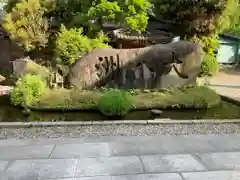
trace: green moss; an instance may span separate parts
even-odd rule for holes
[[[221,99],[219,95],[214,91],[208,88],[203,86],[204,87],[190,87],[178,89],[168,89],[157,91],[139,91],[131,90],[133,107],[137,109],[158,108],[164,108],[168,107],[177,108],[209,108],[215,106],[219,104]],[[99,100],[102,95],[103,95],[104,91],[97,90],[87,91],[72,90],[60,89],[61,90],[51,91],[49,90],[40,100],[32,105],[39,108],[68,108],[97,109]]]
[[[99,100],[98,107],[102,114],[106,115],[107,116],[124,116],[131,110],[133,106],[132,103],[132,99],[129,93],[127,92],[116,89],[111,90],[107,91],[101,96],[101,97]]]

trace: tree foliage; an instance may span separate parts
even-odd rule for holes
[[[215,73],[219,70],[219,64],[216,55],[216,51],[218,47],[219,43],[219,34],[228,28],[230,24],[229,21],[236,21],[235,17],[233,14],[240,11],[236,9],[236,2],[240,0],[175,0],[153,0],[155,8],[155,14],[161,17],[161,19],[168,20],[174,23],[179,25],[181,28],[181,32],[184,32],[184,37],[188,40],[199,43],[204,51],[205,55],[202,66],[202,73],[206,75],[211,75]]]
[[[170,20],[174,23],[181,24],[185,32],[188,37],[197,36],[207,36],[213,34],[221,28],[224,13],[228,4],[228,0],[171,0],[153,0],[155,6],[156,14],[161,16],[163,19]]]
[[[86,1],[78,0],[49,0],[49,2],[45,3],[49,10],[49,15],[56,17],[57,20],[67,26],[78,26],[87,25],[90,30],[100,30],[104,22],[113,22],[125,27],[138,31],[144,31],[148,22],[148,18],[147,9],[151,7],[151,3],[147,0],[125,0],[121,1],[115,0],[110,1],[106,0],[84,0]]]
[[[63,24],[60,29],[56,43],[56,48],[57,54],[60,58],[63,64],[70,65],[76,61],[78,57],[93,50],[97,48],[105,48],[109,47],[108,45],[103,42],[107,40],[105,36],[101,35],[95,39],[91,39],[86,36],[82,35],[83,30],[81,29],[83,28],[72,28],[68,30]]]
[[[126,28],[140,32],[144,31],[148,22],[148,17],[147,10],[151,7],[151,3],[147,0],[124,0],[120,1],[116,0],[73,0],[9,0],[5,8],[7,14],[5,18],[5,27],[11,34],[12,39],[18,40],[19,44],[27,51],[30,51],[36,48],[45,47],[49,35],[47,30],[52,28],[54,23],[54,31],[59,30],[61,24],[65,25],[68,28],[79,28],[84,27],[84,32],[88,32],[89,37],[94,38],[102,29],[104,22],[112,22]]]
[[[44,13],[44,9],[41,7],[40,0],[22,0],[22,1],[18,3],[14,6],[12,7],[11,12],[7,13],[4,18],[4,22],[3,26],[10,34],[11,39],[17,42],[24,50],[28,52],[38,48],[40,49],[46,46],[48,42],[48,21],[44,16],[43,18]]]
[[[225,30],[227,32],[231,33],[231,34],[240,36],[240,1],[238,0],[229,0],[229,5],[226,11],[227,16],[225,17],[227,18],[226,22],[228,22],[226,27]]]

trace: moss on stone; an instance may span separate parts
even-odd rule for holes
[[[220,104],[221,99],[219,95],[214,91],[206,87],[202,86],[203,87],[189,87],[181,88],[167,89],[156,91],[147,91],[131,90],[130,93],[132,97],[133,101],[133,107],[136,109],[141,109],[164,108],[210,108]],[[65,89],[53,90],[55,91],[48,90],[42,98],[37,102],[32,103],[31,105],[36,108],[61,108],[65,109],[69,108],[90,109],[96,109],[100,98],[103,94],[103,90],[85,90],[87,91],[73,89],[69,90]]]

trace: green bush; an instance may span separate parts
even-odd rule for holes
[[[11,8],[11,12],[7,13],[4,17],[4,22],[3,26],[10,34],[11,39],[15,41],[21,47],[26,51],[29,52],[34,50],[43,48],[47,46],[49,34],[48,31],[48,20],[44,17],[44,9],[41,7],[40,0],[23,0],[19,2],[15,1],[11,1],[9,5],[8,10],[9,12]],[[15,6],[14,3],[18,3]]]
[[[101,36],[95,39],[91,39],[86,36],[82,35],[83,30],[82,28],[76,29],[78,28],[73,28],[68,30],[64,25],[62,25],[56,42],[56,47],[57,53],[61,60],[62,60],[63,64],[70,65],[76,61],[78,57],[86,53],[90,52],[94,49],[99,48],[105,48],[110,47],[106,44],[104,44],[104,40],[105,40],[104,36]]]
[[[201,65],[201,74],[204,75],[211,76],[215,74],[219,71],[219,64],[217,58],[208,54],[206,54],[203,61]]]
[[[175,98],[179,100],[178,106],[182,108],[187,108],[191,107],[196,108],[210,108],[220,104],[221,100],[220,96],[213,90],[207,87],[203,86],[199,87],[194,87],[186,89],[181,89],[181,93],[179,93],[177,98]],[[173,97],[172,99],[174,99]]]
[[[120,90],[114,89],[112,90],[106,91],[99,100],[98,108],[99,108],[102,113],[103,114],[107,116],[123,116],[127,114],[133,106],[132,103],[131,95],[126,92]]]
[[[4,7],[5,12],[9,13],[9,12],[13,11],[12,10],[16,5],[16,4],[20,2],[22,0],[8,0],[6,3],[6,5]]]
[[[27,74],[27,75],[23,77],[24,78],[18,80],[16,86],[11,94],[11,103],[14,105],[22,105],[23,107],[24,103],[26,97],[26,103],[28,104],[38,100],[44,93],[46,89],[46,84],[42,77],[38,75],[33,75]],[[26,96],[25,98],[24,97],[24,92]]]
[[[239,8],[240,10],[240,1],[238,0],[227,0],[229,1],[227,10],[226,11],[226,19],[228,23],[226,23],[227,26],[225,30],[224,28],[224,32],[225,32],[238,36],[240,35],[240,13]]]
[[[199,44],[205,53],[203,61],[201,67],[201,75],[205,75],[209,76],[213,75],[219,71],[219,65],[215,52],[218,49],[219,45],[219,41],[218,36],[216,33],[215,35],[209,36],[204,36],[200,37],[194,36],[191,40],[191,41],[199,43]]]

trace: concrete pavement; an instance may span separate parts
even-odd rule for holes
[[[196,136],[191,135],[187,136],[155,136],[109,137],[88,137],[80,139],[20,140],[4,140],[0,141],[0,179],[3,180],[201,180],[240,180],[240,135]]]
[[[224,69],[216,75],[212,77],[209,78],[209,87],[215,90],[218,94],[240,101],[240,70],[228,69]]]

